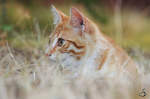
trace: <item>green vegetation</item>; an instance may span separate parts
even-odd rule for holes
[[[116,38],[116,31],[121,30],[122,34],[121,32],[122,37],[120,37],[122,41],[115,41],[117,42],[123,46],[123,47],[132,48],[133,46],[141,48],[143,50],[148,52],[150,49],[150,45],[149,47],[150,41],[150,31],[149,27],[150,27],[149,21],[150,23],[150,18],[139,13],[135,11],[133,11],[125,10],[118,14],[121,19],[122,20],[118,19],[117,21],[121,21],[121,23],[115,23],[115,17],[116,17],[112,12],[104,10],[106,8],[102,7],[98,7],[98,5],[90,5],[90,1],[85,3],[84,0],[81,2],[84,2],[83,4],[88,4],[89,6],[88,7],[90,8],[86,8],[83,6],[79,6],[83,13],[84,13],[98,24],[101,30],[108,35],[110,35],[114,40],[118,40]],[[1,35],[3,33],[7,34],[7,38],[9,42],[13,42],[13,46],[20,46],[20,47],[24,46],[20,40],[16,38],[22,36],[26,38],[26,40],[31,39],[30,43],[32,44],[32,42],[36,42],[37,41],[33,41],[32,37],[38,37],[38,35],[41,35],[46,37],[52,30],[52,18],[49,7],[39,6],[41,5],[23,6],[22,4],[16,3],[10,3],[6,4],[6,14],[5,23],[0,14],[0,20],[2,20],[0,24]],[[68,8],[63,5],[55,6],[57,7],[63,11],[68,15],[69,9],[70,8],[72,4],[69,4]],[[96,12],[100,15],[100,17],[96,15],[95,16]],[[121,28],[116,26],[119,25],[117,24],[121,25]],[[14,41],[15,42],[17,43],[15,45]],[[0,10],[2,10],[1,6]],[[25,41],[23,42],[27,42],[29,41]],[[44,31],[44,35],[43,34]]]

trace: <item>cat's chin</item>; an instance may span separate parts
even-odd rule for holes
[[[57,63],[57,61],[52,59],[49,60],[52,62]]]
[[[70,70],[74,69],[74,71],[76,67],[77,69],[80,64],[80,62],[74,61],[72,60],[71,62],[71,58],[66,58],[68,59],[63,59],[60,61],[59,62],[63,67],[69,69]]]
[[[57,61],[55,58],[49,57],[50,61],[54,62],[58,62]]]

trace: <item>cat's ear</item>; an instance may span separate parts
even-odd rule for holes
[[[85,21],[83,15],[79,10],[75,8],[71,8],[70,13],[70,23],[73,27],[78,28],[83,30],[84,29]]]
[[[53,24],[57,25],[58,24],[61,22],[66,15],[62,12],[58,10],[52,5],[51,6],[51,11],[53,15],[53,20],[54,18]]]

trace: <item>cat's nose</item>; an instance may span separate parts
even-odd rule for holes
[[[51,56],[51,54],[47,54],[49,53],[45,54],[47,56]]]

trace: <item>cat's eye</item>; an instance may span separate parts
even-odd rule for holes
[[[49,38],[48,44],[50,44],[51,40]]]
[[[63,38],[59,38],[57,43],[59,44],[57,45],[61,47],[64,43],[65,41]]]

